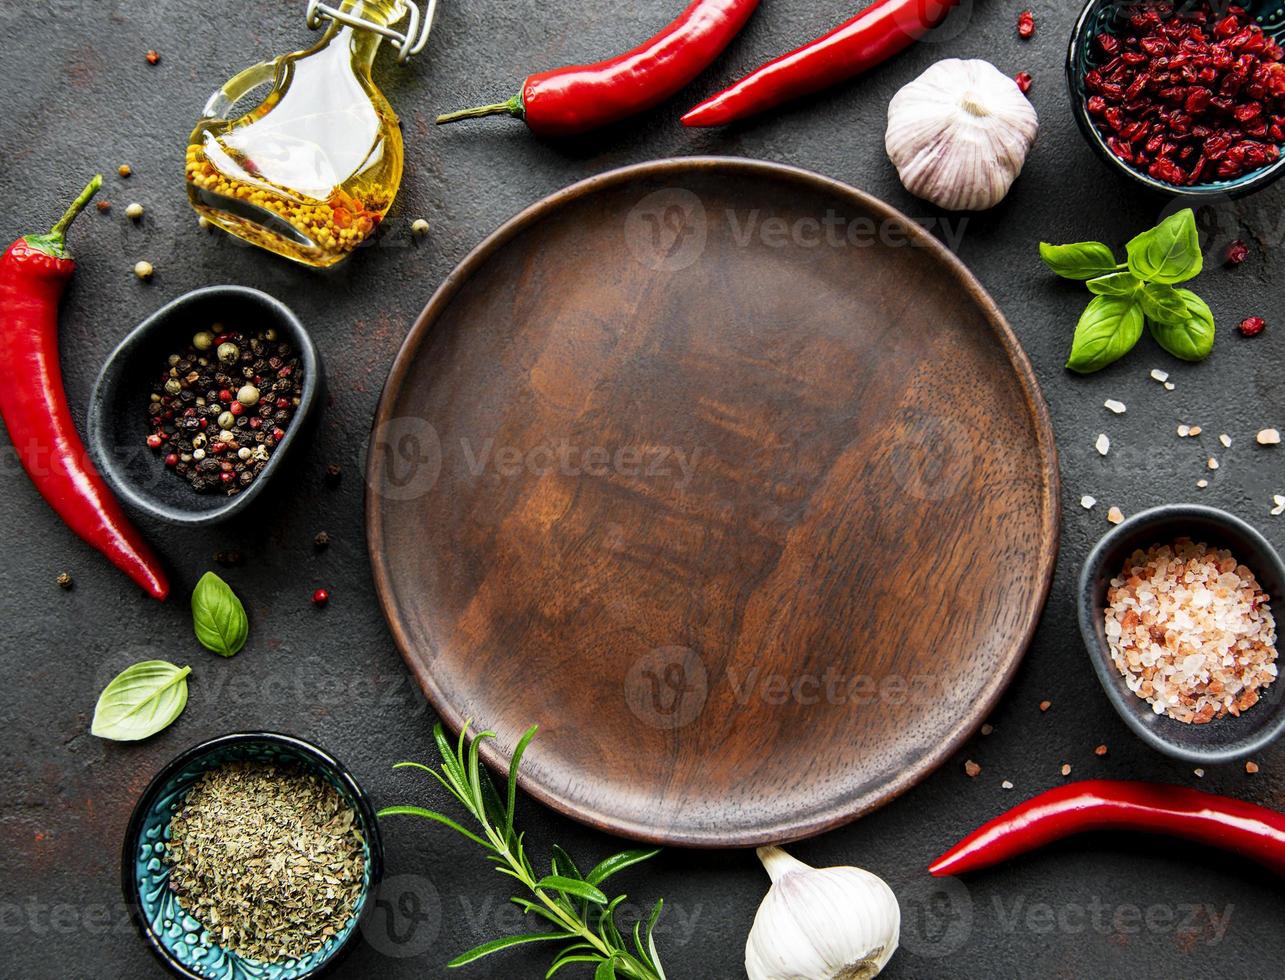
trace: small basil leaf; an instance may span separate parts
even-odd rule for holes
[[[1077,326],[1067,367],[1079,373],[1091,373],[1109,365],[1130,351],[1141,337],[1145,319],[1140,305],[1132,297],[1097,296],[1088,305]]]
[[[1176,290],[1186,307],[1188,316],[1182,321],[1173,325],[1154,321],[1151,325],[1151,332],[1157,343],[1172,355],[1184,360],[1195,361],[1203,359],[1211,352],[1215,337],[1215,322],[1210,308],[1199,296],[1188,290]]]
[[[1172,286],[1150,283],[1144,289],[1140,298],[1143,311],[1147,318],[1155,323],[1171,326],[1178,326],[1186,322],[1189,316],[1187,304],[1179,292]]]
[[[1204,266],[1194,212],[1189,208],[1178,212],[1153,229],[1136,236],[1127,246],[1129,268],[1139,279],[1170,285],[1184,282],[1198,275]]]
[[[91,734],[102,738],[119,741],[134,741],[146,738],[164,729],[180,715],[186,706],[188,694],[187,677],[192,669],[187,666],[180,668],[167,662],[157,660],[137,663],[125,669],[104,688],[97,702],[91,727]]]
[[[1086,285],[1089,290],[1096,295],[1121,296],[1132,296],[1142,285],[1141,281],[1131,273],[1126,271],[1121,271],[1102,276],[1088,281]]]
[[[1107,245],[1097,242],[1084,242],[1058,246],[1045,243],[1040,243],[1040,253],[1043,260],[1053,272],[1064,278],[1076,280],[1088,280],[1116,270],[1118,266],[1115,256]]]
[[[242,604],[229,586],[218,575],[208,571],[198,582],[191,599],[194,627],[197,638],[206,648],[224,657],[231,657],[241,650],[248,638],[248,620]]]

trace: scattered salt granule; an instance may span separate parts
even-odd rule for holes
[[[1062,764],[1060,771],[1062,776],[1069,776],[1072,770],[1071,764]]]
[[[1285,512],[1285,495],[1273,495],[1273,500],[1274,506],[1269,513],[1273,516],[1279,516]]]
[[[1112,524],[1117,525],[1123,522],[1124,518],[1123,512],[1117,507],[1113,506],[1109,510],[1107,514],[1107,520]]]
[[[1278,445],[1281,441],[1279,430],[1272,428],[1260,430],[1256,436],[1256,440],[1259,445]]]
[[[1230,448],[1232,444],[1231,437],[1227,434],[1224,433],[1219,436],[1220,443],[1226,448]]]
[[[1002,789],[1006,790],[1010,790],[1014,788],[1014,784],[1010,781],[1006,779],[1001,784]]]
[[[1191,433],[1191,426],[1184,424],[1180,424],[1177,429],[1177,433],[1180,438],[1187,438]]]
[[[1198,480],[1196,484],[1197,488],[1202,489],[1206,489],[1209,485],[1209,480],[1201,478],[1203,479]]]
[[[1097,504],[1097,499],[1090,495],[1083,495],[1080,501],[1082,507],[1087,510],[1091,509]]]
[[[1189,428],[1189,435],[1192,437],[1197,437],[1203,432],[1202,427],[1198,425],[1194,425]]]
[[[974,778],[980,774],[982,770],[980,765],[971,759],[964,762],[964,770],[967,776]]]
[[[1205,774],[1205,770],[1202,768],[1197,768],[1193,770],[1194,775],[1198,778],[1203,778]]]
[[[1168,381],[1169,376],[1167,372],[1159,369],[1152,369],[1150,373],[1150,377],[1157,382],[1164,383]]]
[[[1175,390],[1176,385],[1174,383],[1169,381],[1164,381],[1163,386],[1167,391],[1171,391]]]
[[[1095,446],[1100,455],[1105,456],[1109,453],[1111,444],[1108,436],[1104,433],[1098,435]]]
[[[1113,399],[1107,399],[1104,403],[1104,407],[1108,410],[1116,414],[1122,414],[1126,412],[1126,406],[1123,402]]]
[[[1186,723],[1202,724],[1229,714],[1237,716],[1258,702],[1261,690],[1277,680],[1276,630],[1270,603],[1251,570],[1239,564],[1228,550],[1215,550],[1182,537],[1170,545],[1155,545],[1145,552],[1136,550],[1109,584],[1104,626],[1113,661],[1131,691],[1151,704],[1153,711]]]

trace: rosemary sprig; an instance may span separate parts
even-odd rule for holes
[[[414,762],[398,762],[394,768],[416,768],[431,775],[464,807],[481,828],[477,834],[444,814],[416,806],[391,806],[380,811],[378,816],[411,815],[441,823],[483,848],[497,871],[518,881],[532,897],[516,896],[510,900],[525,912],[551,923],[552,930],[501,937],[478,946],[450,960],[447,967],[459,967],[510,947],[533,942],[565,942],[546,974],[546,980],[570,964],[594,964],[593,980],[666,980],[652,935],[664,903],[658,899],[645,924],[640,921],[633,926],[631,951],[616,922],[616,912],[626,895],[611,899],[599,888],[610,876],[656,855],[659,850],[630,850],[608,857],[583,876],[565,850],[553,845],[549,875],[539,875],[524,848],[524,835],[514,828],[518,769],[522,757],[539,726],[529,728],[517,745],[510,765],[505,798],[501,799],[489,775],[479,763],[479,742],[497,736],[490,730],[471,735],[467,722],[453,746],[440,723],[433,729],[441,760],[440,770]]]

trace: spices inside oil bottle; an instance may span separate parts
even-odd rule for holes
[[[370,76],[372,65],[383,38],[372,27],[388,29],[411,10],[411,28],[421,26],[417,8],[406,0],[343,0],[338,9],[345,19],[362,21],[362,27],[334,19],[317,45],[250,68],[233,78],[211,98],[188,143],[186,176],[190,202],[200,215],[232,234],[291,259],[319,268],[341,261],[372,233],[392,205],[403,174],[403,144],[395,113]],[[264,85],[272,86],[262,102],[242,116],[227,118],[237,103]],[[399,36],[403,58],[423,45],[431,19],[431,9],[417,41]]]

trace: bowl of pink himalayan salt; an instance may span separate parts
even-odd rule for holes
[[[1173,757],[1203,765],[1235,761],[1259,753],[1285,731],[1285,684],[1278,675],[1276,615],[1285,607],[1285,566],[1273,545],[1251,525],[1224,511],[1199,505],[1169,505],[1142,512],[1112,529],[1097,543],[1080,574],[1079,626],[1101,684],[1124,722],[1154,748]]]

